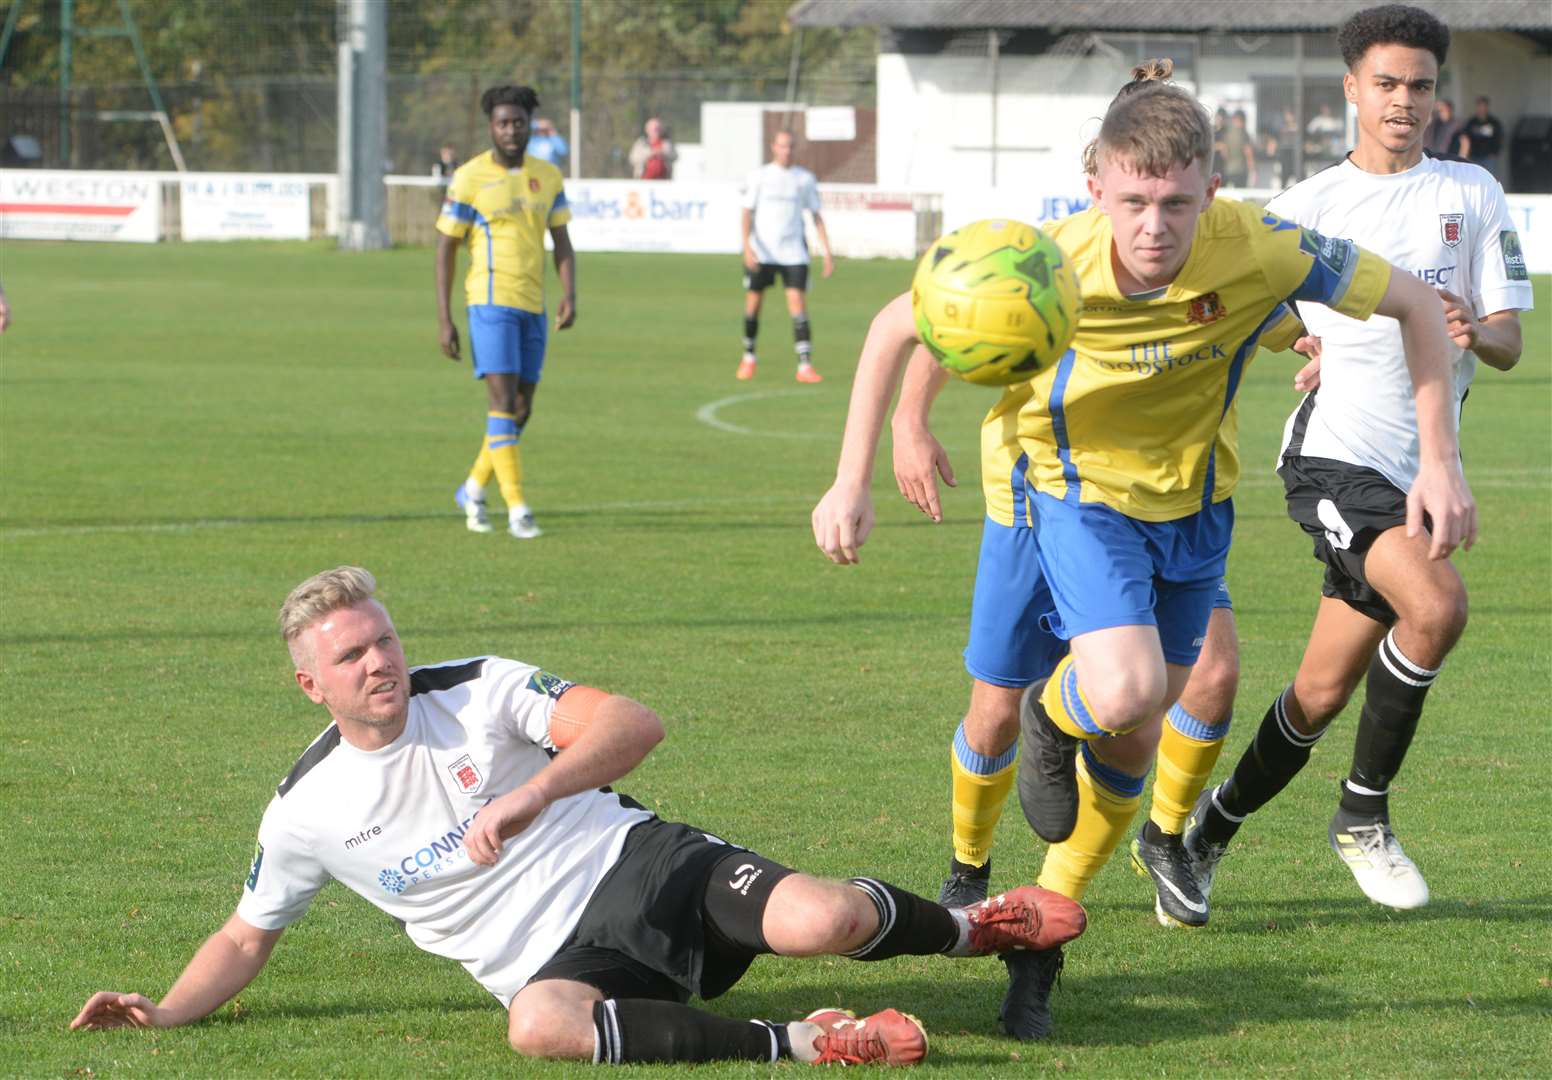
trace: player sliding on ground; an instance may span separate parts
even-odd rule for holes
[[[1468,595],[1460,574],[1437,550],[1408,493],[1428,466],[1426,438],[1404,382],[1407,359],[1402,333],[1386,319],[1360,323],[1317,307],[1300,310],[1322,344],[1324,367],[1319,386],[1288,419],[1280,465],[1290,514],[1310,537],[1327,570],[1314,626],[1295,679],[1270,705],[1253,741],[1225,783],[1199,799],[1187,833],[1187,848],[1203,892],[1210,891],[1218,861],[1246,817],[1273,799],[1306,764],[1316,743],[1362,681],[1367,683],[1351,764],[1328,830],[1329,842],[1371,901],[1399,909],[1419,908],[1430,897],[1426,882],[1391,830],[1388,793],[1412,742],[1430,686],[1465,627]],[[1457,423],[1478,360],[1505,372],[1518,362],[1522,340],[1517,310],[1532,308],[1532,293],[1502,189],[1488,171],[1467,162],[1424,157],[1422,142],[1451,35],[1443,22],[1416,7],[1389,5],[1358,12],[1342,27],[1337,40],[1349,69],[1342,85],[1357,110],[1358,147],[1343,161],[1274,198],[1267,209],[1303,226],[1351,238],[1439,286],[1451,336],[1450,420]]]
[[[299,687],[335,721],[298,760],[264,813],[254,860],[237,911],[201,947],[160,1003],[132,992],[92,994],[71,1027],[170,1027],[203,1018],[242,990],[262,969],[285,927],[301,917],[320,888],[333,878],[398,920],[418,947],[459,962],[509,1010],[508,1041],[520,1054],[611,1063],[717,1060],[913,1064],[927,1055],[926,1031],[915,1018],[890,1008],[861,1020],[837,1008],[818,1009],[799,1022],[731,1020],[684,1005],[692,993],[714,998],[735,984],[758,955],[843,955],[859,961],[932,954],[961,957],[1053,948],[1083,932],[1084,910],[1068,898],[1028,885],[969,907],[948,909],[874,878],[828,881],[809,877],[696,828],[661,821],[635,801],[606,788],[632,770],[664,735],[660,719],[646,707],[511,660],[482,657],[411,669],[371,575],[345,566],[315,576],[294,589],[279,613]]]
[[[1008,389],[987,420],[1014,434],[1023,451],[1010,474],[1017,512],[1037,530],[1040,576],[1052,599],[1041,620],[1070,646],[1049,677],[1023,693],[1019,798],[1032,828],[1052,844],[1040,881],[1074,896],[1090,881],[1124,834],[1159,739],[1158,718],[1177,701],[1202,647],[1226,562],[1233,521],[1234,464],[1215,454],[1222,424],[1261,337],[1286,319],[1288,301],[1310,300],[1362,320],[1379,313],[1399,320],[1428,462],[1412,495],[1435,522],[1434,552],[1446,553],[1475,535],[1474,506],[1458,466],[1444,318],[1436,295],[1422,281],[1341,239],[1321,237],[1243,203],[1216,198],[1211,120],[1192,96],[1167,82],[1168,62],[1149,62],[1111,103],[1086,163],[1094,208],[1055,224],[1050,231],[1078,269],[1085,307],[1071,351],[1030,383]],[[915,335],[908,296],[890,303],[875,321],[858,368],[835,484],[813,511],[815,541],[836,562],[853,562],[873,523],[868,486],[882,419]],[[1025,980],[1014,970],[1004,1020],[1041,1035],[1050,1025],[1047,997],[1059,954]]]

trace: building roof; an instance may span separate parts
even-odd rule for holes
[[[893,29],[1039,29],[1054,32],[1089,30],[1173,32],[1232,32],[1319,31],[1336,29],[1351,13],[1375,5],[1376,0],[800,0],[788,9],[787,20],[794,26],[875,26]],[[1552,31],[1552,4],[1542,0],[1408,0],[1414,5],[1433,12],[1456,30]]]

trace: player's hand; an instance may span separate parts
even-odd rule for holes
[[[751,272],[758,271],[760,264],[751,246],[746,244],[743,251],[743,261],[745,268]]]
[[[450,321],[442,323],[439,328],[439,339],[442,352],[449,360],[458,361],[462,358],[459,337],[456,326]]]
[[[837,482],[825,494],[812,512],[811,520],[815,542],[831,561],[841,565],[858,563],[858,550],[866,540],[874,524],[874,513],[870,494],[865,486],[858,489]]]
[[[1443,303],[1448,333],[1454,343],[1462,349],[1472,349],[1477,345],[1480,331],[1480,324],[1466,299],[1443,288],[1436,288]]]
[[[69,1026],[71,1030],[100,1030],[125,1027],[166,1027],[171,1026],[157,1003],[140,994],[104,991],[93,994]]]
[[[937,483],[939,474],[947,486],[956,487],[957,483],[946,452],[929,430],[920,427],[894,432],[893,466],[898,488],[905,499],[935,522],[942,520]]]
[[[4,292],[0,289],[0,333],[2,333],[10,326],[10,312]]]
[[[555,326],[557,330],[564,330],[569,328],[574,324],[576,313],[574,300],[563,296],[557,303],[555,318]]]
[[[832,276],[834,269],[834,261],[832,256],[826,252],[823,262],[822,276],[827,279]]]
[[[532,783],[523,785],[486,805],[476,815],[463,839],[472,860],[479,865],[491,866],[498,861],[504,841],[526,829],[548,805],[543,795]]]
[[[1409,538],[1418,536],[1423,530],[1425,514],[1432,521],[1432,531],[1429,558],[1436,560],[1446,559],[1457,546],[1469,550],[1476,540],[1478,529],[1476,504],[1457,461],[1444,464],[1423,463],[1407,497],[1407,515],[1406,534]]]
[[[1306,335],[1298,339],[1293,346],[1294,351],[1309,358],[1308,362],[1295,374],[1293,383],[1295,391],[1307,393],[1317,390],[1320,384],[1320,374],[1322,350],[1320,337],[1313,335]]]

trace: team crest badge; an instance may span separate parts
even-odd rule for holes
[[[1464,213],[1440,214],[1441,235],[1444,245],[1454,248],[1461,242],[1461,230],[1464,218]]]
[[[1225,317],[1228,313],[1216,291],[1212,291],[1191,299],[1186,317],[1188,322],[1193,324],[1204,325]]]
[[[536,178],[529,178],[528,185],[530,192],[537,194],[540,189],[540,181]]]
[[[463,755],[447,767],[462,792],[469,793],[478,789],[482,783],[483,779],[478,769],[475,765],[470,755]]]

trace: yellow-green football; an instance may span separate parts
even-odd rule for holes
[[[1054,240],[1037,227],[1006,218],[978,221],[943,236],[928,249],[917,266],[912,285],[912,309],[919,337],[940,364],[953,374],[975,384],[1005,386],[1029,380],[1062,358],[1075,334],[1081,310],[1081,297],[1071,264]]]

